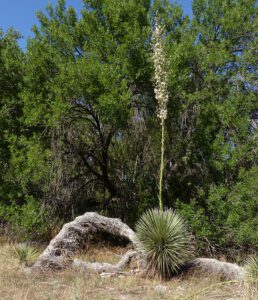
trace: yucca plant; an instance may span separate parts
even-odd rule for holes
[[[173,274],[177,273],[181,266],[187,262],[191,255],[191,237],[182,218],[175,211],[171,210],[162,211],[157,209],[151,209],[144,213],[136,225],[136,243],[140,251],[144,255],[147,265],[147,273],[150,275],[157,275],[163,278],[171,277]]]
[[[14,259],[18,260],[19,264],[22,265],[28,266],[29,265],[37,258],[39,253],[37,249],[26,243],[20,243],[16,244],[11,244],[4,252],[5,255]]]
[[[162,277],[169,277],[178,271],[180,267],[187,261],[191,253],[190,235],[187,231],[184,221],[175,211],[169,210],[163,211],[163,176],[165,164],[165,122],[168,113],[167,106],[169,98],[168,89],[168,77],[166,65],[165,48],[163,37],[163,29],[159,24],[157,17],[153,35],[153,51],[154,73],[155,88],[154,90],[158,105],[157,110],[157,116],[160,120],[161,126],[161,157],[159,177],[159,210],[155,209],[151,209],[144,213],[136,225],[136,242],[140,250],[144,255],[147,265],[147,272],[151,275],[158,275]]]
[[[247,278],[253,280],[258,280],[258,257],[256,256],[252,256],[248,258],[244,267],[245,269]]]

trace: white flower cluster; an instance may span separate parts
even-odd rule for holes
[[[156,22],[153,35],[153,57],[155,72],[155,86],[154,93],[155,91],[155,96],[158,102],[157,116],[163,121],[167,118],[167,104],[169,99],[167,85],[167,76],[166,67],[165,54],[164,45],[163,41],[162,36],[163,31],[161,26]]]

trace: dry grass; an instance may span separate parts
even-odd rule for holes
[[[58,299],[67,300],[87,299],[92,300],[132,300],[139,299],[143,300],[168,299],[231,299],[238,299],[253,300],[258,299],[255,288],[249,284],[242,284],[238,283],[230,284],[222,284],[217,280],[213,278],[195,278],[191,277],[182,279],[178,278],[168,281],[161,282],[157,280],[140,278],[135,276],[130,276],[119,278],[102,278],[98,275],[92,275],[88,276],[77,271],[69,270],[59,273],[43,275],[25,275],[22,270],[17,261],[10,257],[6,257],[3,250],[10,246],[3,242],[0,246],[0,299],[31,300],[43,299],[54,300]],[[104,261],[114,263],[118,261],[120,256],[125,250],[121,248],[107,247],[100,246],[88,249],[87,253],[81,253],[80,258],[92,261]],[[161,284],[167,287],[166,292],[157,292],[154,287]]]

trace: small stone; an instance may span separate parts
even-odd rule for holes
[[[112,272],[103,272],[99,275],[103,278],[107,278],[116,277],[121,278],[126,276],[126,273]]]
[[[114,277],[114,273],[110,273],[104,272],[99,275],[103,278],[109,278]]]
[[[155,289],[156,292],[161,293],[165,293],[167,290],[168,289],[167,286],[166,286],[159,284],[160,285],[156,285],[154,289]]]

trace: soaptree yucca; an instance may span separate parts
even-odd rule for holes
[[[17,244],[11,244],[6,250],[5,248],[4,254],[8,257],[12,258],[18,261],[20,265],[24,265],[27,266],[29,265],[38,257],[39,253],[37,249],[33,247],[26,243],[19,243]]]
[[[246,273],[246,277],[249,279],[258,281],[258,256],[251,256],[246,262],[245,266],[244,266]]]
[[[173,210],[169,210],[163,211],[155,209],[151,209],[143,214],[136,225],[136,242],[140,250],[144,256],[147,264],[147,271],[149,275],[157,275],[163,278],[170,277],[177,272],[180,268],[191,256],[191,243],[190,241],[191,237],[182,218]]]
[[[163,38],[163,29],[159,24],[157,18],[153,34],[153,51],[154,73],[155,88],[154,90],[158,105],[157,110],[157,116],[161,122],[161,157],[159,183],[159,210],[152,209],[145,212],[136,225],[136,232],[137,242],[141,251],[144,255],[147,265],[147,270],[149,274],[158,275],[162,277],[169,277],[174,273],[176,273],[189,257],[190,253],[190,236],[187,231],[183,220],[177,213],[171,210],[164,211],[162,195],[164,165],[165,145],[165,121],[167,117],[167,104],[169,99],[167,83],[168,77],[166,67],[165,48]]]

